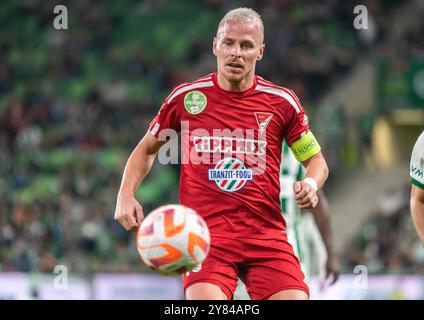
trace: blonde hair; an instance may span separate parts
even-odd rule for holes
[[[227,21],[236,20],[247,22],[249,22],[258,23],[262,32],[262,35],[264,35],[264,27],[262,19],[260,15],[254,10],[250,8],[241,7],[241,8],[234,9],[226,13],[226,14],[221,20],[218,26],[217,33],[217,37],[219,33],[219,31],[224,25]]]

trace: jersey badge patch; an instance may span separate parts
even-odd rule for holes
[[[251,169],[246,169],[245,164],[241,160],[237,158],[228,157],[218,161],[214,169],[209,169],[208,174],[208,179],[215,182],[218,187],[222,190],[228,192],[232,192],[237,191],[244,187],[247,181],[251,181],[253,178],[253,173]]]
[[[273,114],[264,112],[255,112],[255,115],[256,119],[259,129],[259,133],[262,134],[266,131],[266,127],[267,127],[270,121],[273,116]]]
[[[207,103],[207,99],[205,95],[201,92],[197,91],[191,91],[185,95],[184,100],[184,105],[186,110],[191,114],[195,115],[201,113],[206,107]]]

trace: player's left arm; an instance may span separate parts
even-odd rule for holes
[[[412,186],[410,199],[410,203],[412,218],[416,231],[420,239],[423,246],[424,246],[424,189],[421,188],[413,184]]]
[[[317,191],[323,186],[328,177],[329,171],[327,164],[324,157],[320,151],[307,159],[302,161],[301,161],[305,169],[305,178],[301,181],[296,181],[293,186],[293,189],[296,194],[296,202],[300,209],[310,209],[315,207],[318,203],[319,199],[317,195]]]
[[[308,118],[301,105],[299,100],[293,91],[290,91],[291,96],[294,97],[292,108],[287,108],[286,118],[287,128],[285,138],[297,160],[302,163],[305,168],[305,178],[301,181],[296,181],[293,185],[293,189],[296,195],[296,201],[300,209],[307,209],[314,208],[318,202],[318,198],[316,192],[323,186],[329,175],[329,170],[326,162],[321,152],[321,147],[310,129]]]
[[[320,151],[310,158],[301,162],[305,168],[305,175],[303,181],[308,178],[313,179],[316,183],[316,190],[319,190],[323,186],[327,179],[329,174],[329,169],[327,165],[326,161],[321,151]]]

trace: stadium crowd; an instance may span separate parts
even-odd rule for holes
[[[52,26],[54,1],[37,1],[7,2],[2,5],[1,23],[9,27],[0,29],[0,195],[2,206],[0,217],[0,271],[52,271],[55,265],[64,264],[73,272],[126,271],[143,270],[134,246],[134,234],[125,232],[113,219],[115,200],[124,163],[130,150],[144,134],[150,121],[158,109],[163,99],[175,85],[215,70],[215,61],[210,49],[215,27],[221,14],[234,5],[231,1],[215,0],[193,1],[148,1],[125,0],[113,3],[86,0],[65,2],[69,15],[68,30],[55,30]],[[389,14],[396,4],[392,1],[368,1],[367,6],[379,30],[365,34],[357,33],[352,27],[353,15],[351,6],[344,1],[246,1],[246,5],[257,9],[262,16],[267,30],[265,58],[259,65],[258,73],[272,81],[294,89],[312,116],[315,111],[311,108],[323,94],[355,65],[361,55],[368,55],[375,47],[385,54],[397,46],[386,38]],[[156,166],[138,195],[146,213],[162,203],[178,202],[178,166]],[[398,235],[383,234],[353,247],[348,263],[371,261],[377,255],[389,255],[375,268],[410,267],[408,252],[384,251],[384,243]],[[411,35],[410,45],[404,45],[409,54],[423,53],[415,43],[417,36]],[[401,225],[406,211],[403,206],[401,213],[393,214],[393,226]],[[386,223],[374,217],[375,222],[383,229]]]
[[[392,190],[390,189],[379,195],[379,207],[375,212],[371,212],[368,218],[363,224],[352,241],[348,243],[345,249],[344,262],[346,270],[353,270],[357,265],[362,265],[366,266],[369,273],[380,274],[401,274],[405,273],[420,274],[424,273],[424,257],[422,248],[417,238],[411,218],[410,207],[410,185],[408,184]]]

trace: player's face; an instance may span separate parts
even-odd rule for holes
[[[262,58],[264,50],[263,37],[263,33],[259,24],[254,22],[249,22],[234,20],[230,20],[225,23],[218,31],[217,35],[214,39],[213,46],[213,51],[217,58],[218,68],[218,72],[222,74],[226,80],[232,83],[236,82],[240,82],[246,79],[253,78],[256,62]]]

